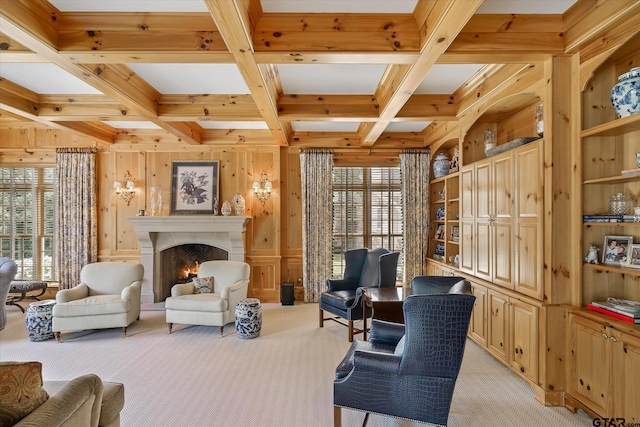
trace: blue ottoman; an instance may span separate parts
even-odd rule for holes
[[[54,334],[52,330],[53,307],[57,302],[54,300],[44,300],[42,301],[34,302],[29,304],[26,313],[26,327],[30,341],[42,341],[54,338]]]
[[[254,298],[242,299],[237,303],[235,313],[235,324],[237,336],[242,339],[250,339],[258,337],[261,331],[262,317],[262,310],[260,300]]]

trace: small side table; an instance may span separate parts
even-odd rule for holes
[[[52,330],[53,308],[56,303],[56,300],[42,300],[44,301],[33,302],[28,305],[26,316],[26,327],[30,341],[37,342],[55,338]]]
[[[240,300],[236,305],[235,318],[235,323],[237,336],[242,339],[250,339],[258,337],[261,331],[262,317],[262,308],[259,299],[251,298]]]

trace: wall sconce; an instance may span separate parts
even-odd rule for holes
[[[124,177],[124,184],[125,182],[124,188],[121,181],[115,181],[113,185],[116,195],[126,201],[127,206],[129,206],[131,200],[135,194],[135,186],[134,181],[128,170]]]
[[[257,198],[261,201],[262,205],[269,199],[272,188],[272,184],[269,180],[265,172],[263,172],[260,177],[260,181],[253,181],[253,191]]]

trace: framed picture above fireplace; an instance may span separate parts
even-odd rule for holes
[[[182,215],[214,214],[214,204],[219,196],[219,161],[172,161],[171,215]]]

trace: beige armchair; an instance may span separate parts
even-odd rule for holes
[[[174,323],[210,326],[219,326],[222,337],[224,325],[234,322],[236,303],[246,298],[250,276],[250,268],[248,264],[240,261],[206,261],[201,264],[198,271],[198,278],[204,278],[213,277],[213,292],[198,293],[194,282],[190,283],[174,285],[171,290],[171,296],[165,300],[166,318],[170,334]]]
[[[56,296],[56,304],[53,309],[53,318],[52,329],[58,341],[61,332],[83,330],[121,327],[125,336],[129,325],[139,318],[141,301],[141,287],[144,271],[143,265],[139,264],[116,262],[102,262],[85,265],[81,270],[81,283],[72,289],[59,290]]]

